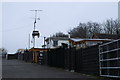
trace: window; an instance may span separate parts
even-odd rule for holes
[[[54,42],[53,40],[53,44],[54,48],[56,46],[58,46],[58,41],[56,39]]]

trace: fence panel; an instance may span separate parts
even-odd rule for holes
[[[95,75],[99,75],[99,49],[97,44],[96,46],[94,46],[82,49],[77,50],[76,55],[76,66],[75,71],[78,72],[84,73],[87,74]]]
[[[48,57],[47,62],[49,63],[47,63],[49,66],[56,67],[64,68],[65,66],[65,54],[64,56],[65,50],[62,48],[59,48],[55,49],[50,49],[47,54],[47,59]]]
[[[67,70],[72,71],[72,70],[76,72],[80,72],[82,73],[95,75],[99,75],[99,49],[97,44],[96,46],[94,46],[86,48],[83,49],[83,48],[77,50],[74,48],[66,49],[62,48],[52,49],[48,51],[47,56],[48,54],[48,60],[47,58],[48,62],[48,65],[54,67],[58,67],[63,68]]]

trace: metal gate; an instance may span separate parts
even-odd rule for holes
[[[120,78],[120,39],[116,40],[115,40],[111,42],[105,43],[99,46],[99,62],[100,76],[109,77],[111,77]]]

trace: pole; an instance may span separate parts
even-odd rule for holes
[[[33,34],[33,63],[35,60],[35,50],[34,52],[35,44],[35,36]],[[35,11],[35,15],[34,28],[34,32],[35,30],[36,24],[35,26],[37,17],[37,11],[43,11],[41,10],[29,10],[31,11]]]
[[[72,68],[71,67],[71,49],[70,36],[70,32],[68,33],[69,43],[69,70],[70,72]]]
[[[44,37],[44,50],[45,48],[45,38],[47,37]]]
[[[35,17],[34,26],[34,30],[35,32],[36,23],[37,15],[37,11],[43,11],[41,10],[31,10],[29,11],[34,11],[35,13]],[[33,49],[35,46],[35,35],[33,38]]]
[[[35,48],[35,36],[33,39],[33,48]]]
[[[28,46],[29,49],[30,47],[30,33],[29,35]]]

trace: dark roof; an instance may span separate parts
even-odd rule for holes
[[[93,38],[106,39],[119,39],[120,37],[120,35],[112,34],[95,34],[91,37]]]
[[[45,48],[46,49],[42,48],[32,48],[28,50],[31,51],[47,51],[49,49]]]
[[[45,40],[48,41],[49,39],[56,40],[69,40],[69,38],[67,37],[49,37]]]

